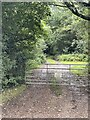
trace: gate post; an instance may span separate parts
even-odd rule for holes
[[[70,85],[72,80],[70,79],[73,79],[70,74],[69,74],[68,79],[69,77],[69,85]],[[71,64],[69,64],[69,73],[71,73],[70,71],[71,69]]]
[[[46,78],[48,81],[48,62],[46,65]]]
[[[47,64],[47,76],[48,74],[48,62]]]
[[[71,65],[69,63],[69,70],[70,72]]]

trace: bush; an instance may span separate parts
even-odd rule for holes
[[[23,84],[24,82],[21,76],[17,76],[19,77],[10,77],[9,79],[5,77],[2,79],[2,86],[3,90],[5,88],[11,88],[16,86],[20,84]]]
[[[58,56],[57,55],[57,59],[60,61],[78,61],[87,62],[88,60],[88,55],[84,54],[63,54]]]
[[[3,79],[2,82],[2,88],[10,88],[18,85],[17,80],[17,79],[13,77],[9,79]]]

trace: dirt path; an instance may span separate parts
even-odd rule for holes
[[[84,88],[79,88],[79,89],[74,86],[73,85],[73,89],[71,86],[59,86],[61,91],[61,95],[57,96],[54,93],[50,88],[50,85],[29,85],[31,86],[27,86],[27,88],[24,92],[24,93],[19,96],[15,99],[8,103],[2,107],[3,117],[10,118],[88,118],[88,95]],[[59,67],[61,66],[57,66],[56,67],[56,68]],[[51,66],[52,68],[54,67],[52,66]],[[62,67],[66,67],[64,66],[62,66]]]
[[[72,95],[68,87],[62,87],[61,85],[62,91],[62,95],[58,96],[57,96],[51,91],[49,86],[45,85],[30,85],[32,86],[28,86],[27,90],[20,96],[16,99],[13,100],[6,105],[3,106],[3,117],[10,118],[87,118],[88,116],[88,100],[87,95],[77,96],[76,95],[77,99],[76,101],[72,101]]]

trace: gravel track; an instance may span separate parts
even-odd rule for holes
[[[71,85],[67,86],[60,86],[61,91],[62,94],[58,96],[56,96],[50,88],[50,85],[28,85],[26,90],[19,96],[11,101],[10,101],[6,104],[3,105],[2,108],[3,117],[6,118],[88,118],[88,96],[87,92],[86,92],[84,87],[78,88],[77,85],[75,85],[72,87]],[[61,66],[57,65],[52,66],[54,65],[50,66],[47,67],[58,68]],[[55,69],[55,71],[52,70],[48,72],[54,72],[58,73],[57,71],[59,70]],[[63,71],[65,75],[66,73],[70,74],[69,71]],[[63,65],[62,65],[61,67],[68,67]],[[41,72],[45,72],[45,69],[44,71]],[[59,73],[61,73],[60,70]],[[43,67],[45,67],[44,65]],[[40,73],[40,70],[39,71]]]

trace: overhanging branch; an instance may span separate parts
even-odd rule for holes
[[[79,12],[75,7],[74,5],[72,6],[73,5],[67,2],[64,2],[64,3],[71,12],[77,16],[86,20],[90,21],[90,17],[88,16],[86,16],[80,13]]]
[[[65,2],[63,3],[64,5],[53,3],[49,3],[49,5],[51,5],[61,7],[65,7],[69,9],[73,14],[85,20],[86,20],[90,21],[90,16],[88,15],[89,16],[85,15],[84,15],[78,11],[78,9],[74,6],[74,2],[72,2],[72,4],[68,2]],[[83,5],[83,6],[88,8],[89,10],[90,6],[90,1],[89,3],[81,2],[77,2],[82,5]]]
[[[49,5],[57,6],[62,7],[68,7],[65,5],[57,4],[53,3],[49,3]]]

